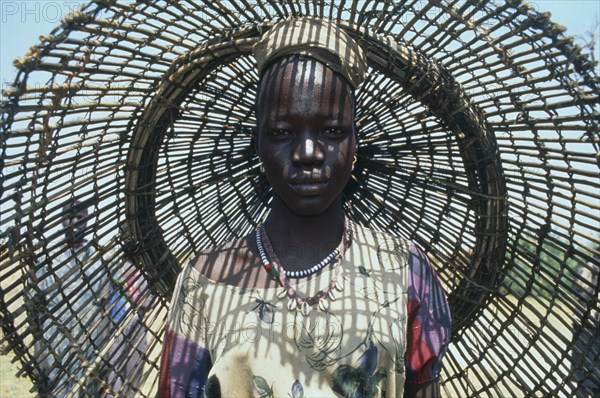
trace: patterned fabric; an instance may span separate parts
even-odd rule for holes
[[[60,397],[66,396],[75,382],[83,378],[85,370],[85,363],[95,358],[95,350],[101,346],[105,337],[105,331],[100,325],[104,306],[102,305],[108,293],[109,277],[104,271],[99,256],[94,257],[95,249],[86,243],[75,249],[63,244],[57,249],[60,254],[50,264],[41,257],[36,274],[40,289],[47,303],[47,311],[44,311],[43,330],[43,340],[36,343],[37,354],[43,364],[46,374],[52,385],[53,396]]]
[[[111,336],[108,340],[109,348],[105,357],[108,363],[107,369],[104,375],[104,380],[110,392],[105,396],[109,398],[115,396],[134,397],[141,386],[141,380],[143,372],[143,361],[139,361],[149,345],[146,336],[148,329],[142,320],[145,313],[149,308],[153,300],[153,296],[149,293],[148,284],[137,267],[128,260],[121,264],[114,263],[113,285],[107,307],[109,311],[108,328],[111,332]]]
[[[145,306],[143,297],[143,293],[147,288],[147,284],[145,280],[142,276],[138,268],[134,266],[131,262],[126,261],[115,274],[113,278],[113,284],[108,305],[110,309],[109,316],[113,321],[118,322],[124,318],[127,312],[131,308],[131,304],[138,306]]]
[[[328,312],[313,310],[308,317],[287,309],[287,298],[280,298],[281,288],[253,289],[237,287],[211,281],[190,266],[185,267],[178,279],[171,305],[163,348],[159,392],[160,397],[224,396],[229,397],[266,397],[359,396],[363,397],[402,396],[405,381],[420,383],[437,378],[449,336],[450,320],[449,309],[442,289],[425,256],[411,243],[357,226],[354,232],[354,240],[344,259],[341,277],[344,287],[337,300],[331,301]],[[316,277],[302,282],[296,289],[303,295],[312,295],[329,282],[332,272],[328,270]]]
[[[345,31],[335,24],[320,18],[303,17],[285,20],[274,25],[256,44],[253,48],[253,54],[256,60],[259,76],[263,73],[264,69],[275,59],[291,55],[303,55],[316,59],[341,75],[356,89],[365,79],[367,67],[367,60],[363,50]]]
[[[106,358],[110,364],[104,378],[110,392],[105,395],[106,398],[117,397],[135,397],[141,385],[144,363],[141,359],[147,348],[148,344],[146,336],[148,329],[137,315],[134,315],[126,324],[122,332],[116,335],[109,348]]]
[[[422,384],[437,378],[441,371],[441,359],[446,350],[450,332],[451,324],[450,311],[446,297],[437,277],[426,256],[418,247],[411,243],[409,254],[408,293],[408,313],[407,350],[405,360],[407,368],[407,380],[412,383]]]

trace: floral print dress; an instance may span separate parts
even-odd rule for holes
[[[314,308],[308,316],[287,309],[287,297],[282,297],[282,288],[260,289],[239,288],[210,280],[188,265],[179,276],[170,310],[163,349],[159,390],[159,397],[359,397],[402,396],[405,381],[416,383],[428,382],[438,377],[450,330],[450,313],[443,290],[425,255],[412,243],[361,227],[356,226],[351,247],[346,252],[340,276],[344,288],[325,312]],[[327,270],[315,277],[302,282],[296,289],[302,296],[311,296],[329,283],[332,271]]]

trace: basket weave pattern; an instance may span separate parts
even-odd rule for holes
[[[454,318],[453,341],[444,362],[442,390],[449,396],[579,394],[588,390],[572,380],[583,372],[600,381],[600,366],[582,355],[572,367],[569,359],[582,353],[577,338],[588,339],[587,352],[600,337],[590,326],[598,323],[600,188],[599,80],[590,58],[545,15],[522,2],[422,1],[337,1],[326,4],[315,1],[121,1],[102,0],[74,13],[15,64],[20,68],[12,88],[5,93],[0,124],[2,233],[0,310],[2,315],[3,347],[16,353],[24,372],[42,392],[50,386],[42,376],[33,342],[42,335],[40,318],[52,318],[36,280],[42,257],[50,265],[59,254],[61,209],[69,200],[80,199],[91,211],[88,245],[109,275],[124,261],[118,238],[118,223],[126,221],[136,241],[135,259],[156,298],[152,310],[143,317],[149,343],[138,363],[144,369],[141,396],[154,395],[165,315],[175,279],[182,266],[201,250],[247,234],[264,218],[271,195],[251,143],[257,78],[251,48],[263,32],[280,19],[308,14],[334,20],[366,49],[370,74],[357,92],[358,160],[344,197],[347,211],[355,221],[411,239],[428,253],[449,296]],[[91,379],[107,390],[100,375],[115,365],[107,357],[109,342],[96,347],[75,387],[87,389]],[[100,319],[85,326],[88,333],[100,327],[122,332],[123,325],[106,326]],[[66,380],[77,377],[65,367]]]

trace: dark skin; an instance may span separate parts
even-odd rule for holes
[[[356,149],[355,126],[353,121],[352,92],[344,78],[318,62],[305,58],[279,61],[266,72],[257,109],[259,117],[256,136],[256,148],[274,193],[270,212],[265,223],[274,250],[287,270],[297,270],[309,268],[336,248],[343,231],[344,213],[342,207],[342,192],[349,178]],[[195,267],[211,279],[234,285],[248,287],[274,287],[278,285],[262,268],[253,232],[248,236],[201,254],[195,263]]]
[[[85,241],[85,232],[87,225],[87,221],[88,213],[86,209],[75,210],[75,209],[63,216],[63,225],[65,236],[65,243],[72,248],[80,247]]]
[[[286,270],[307,269],[331,252],[338,244],[343,232],[344,213],[342,206],[342,192],[351,175],[353,158],[356,152],[356,132],[352,89],[345,79],[317,61],[307,58],[293,57],[277,61],[265,73],[257,105],[258,123],[255,142],[257,152],[264,166],[266,176],[273,189],[273,199],[270,212],[264,224],[275,252]],[[262,267],[253,233],[241,239],[201,253],[195,261],[194,267],[210,279],[235,286],[258,288],[278,287],[278,282],[270,278]],[[439,397],[439,384],[437,380],[428,384],[405,384],[405,397]]]

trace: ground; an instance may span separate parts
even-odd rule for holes
[[[18,398],[35,397],[35,394],[29,391],[32,389],[32,383],[26,378],[19,378],[14,375],[17,373],[17,368],[16,364],[10,363],[14,356],[10,355],[6,355],[0,356],[0,397],[5,398]]]

